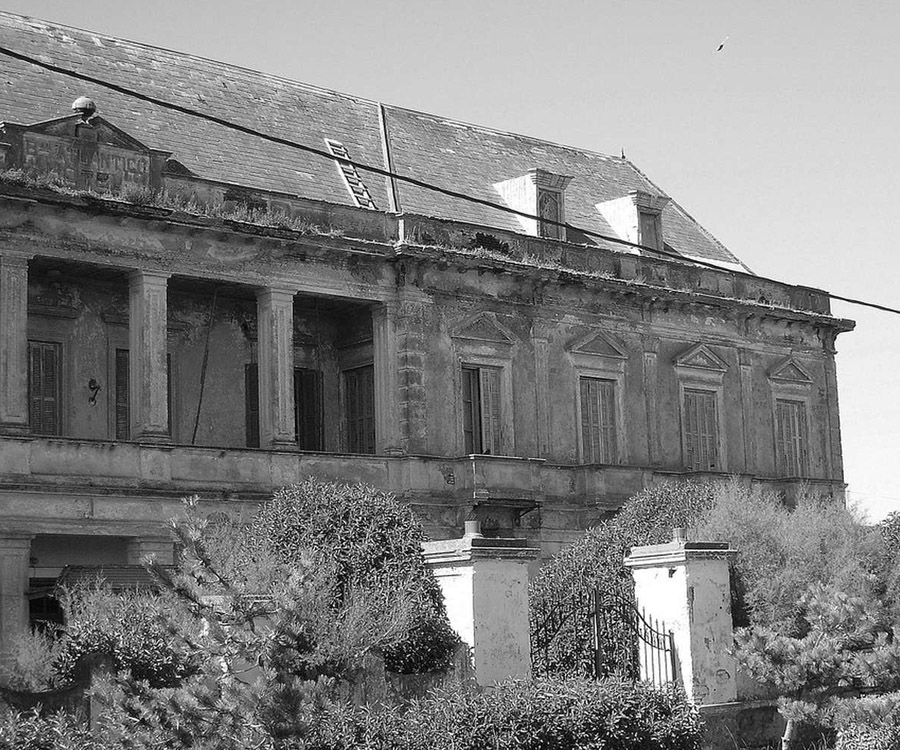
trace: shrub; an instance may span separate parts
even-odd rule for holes
[[[338,596],[343,597],[354,591],[362,595],[378,596],[401,589],[418,600],[418,613],[407,634],[397,645],[386,648],[383,657],[388,670],[401,673],[416,673],[447,669],[459,640],[449,625],[439,586],[425,564],[420,545],[426,538],[420,524],[409,507],[392,496],[363,485],[336,484],[310,478],[301,483],[279,490],[257,515],[251,529],[251,538],[266,540],[280,559],[289,564],[314,551],[334,572]]]
[[[0,750],[112,750],[114,745],[104,743],[94,737],[84,723],[77,718],[60,713],[44,717],[36,711],[28,713],[3,712],[0,709]]]
[[[631,577],[623,563],[625,553],[632,546],[665,542],[671,539],[672,528],[692,526],[711,505],[715,485],[696,482],[668,482],[646,488],[625,503],[617,515],[585,533],[580,539],[564,549],[551,561],[544,566],[530,587],[531,634],[545,634],[545,644],[533,651],[534,673],[541,675],[590,675],[593,669],[593,646],[583,633],[590,633],[586,606],[571,607],[571,603],[583,600],[595,589],[617,594],[633,602],[633,585]],[[623,642],[608,643],[605,650],[617,653],[631,644]],[[557,613],[572,608],[572,616],[560,622]],[[624,628],[620,628],[622,639],[626,638]]]

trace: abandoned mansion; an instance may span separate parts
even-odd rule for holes
[[[729,475],[791,493],[801,486],[841,499],[844,490],[834,352],[835,337],[854,325],[831,315],[826,293],[757,277],[628,160],[454,121],[199,58],[0,12],[0,47],[177,105],[181,112],[28,61],[0,55],[0,506],[0,642],[43,615],[58,578],[103,566],[123,576],[148,552],[170,562],[174,552],[168,524],[185,496],[198,495],[209,518],[247,519],[272,490],[310,475],[373,485],[409,502],[433,539],[458,536],[465,519],[480,519],[486,534],[522,537],[549,556],[641,488],[672,478]],[[241,132],[183,110],[232,122],[302,147]]]

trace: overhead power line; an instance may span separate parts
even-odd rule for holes
[[[350,159],[345,159],[358,169],[412,185],[426,190],[505,213],[559,227],[604,241],[633,248],[682,262],[780,284],[780,280],[730,269],[711,262],[693,258],[687,258],[677,253],[635,243],[569,224],[548,219],[498,203],[444,187],[413,177]],[[150,104],[219,125],[228,129],[329,160],[334,162],[335,156],[329,152],[295,141],[277,136],[188,107],[164,100],[100,78],[55,65],[22,53],[0,46],[0,54],[77,80],[84,81]],[[832,299],[900,315],[900,309],[838,295],[822,290]]]

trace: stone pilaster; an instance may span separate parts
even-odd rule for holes
[[[659,338],[646,335],[643,339],[643,389],[645,401],[648,453],[649,465],[654,466],[660,465],[661,460],[660,429],[658,402],[658,356]]]
[[[373,333],[376,436],[376,451],[380,454],[401,454],[399,429],[400,425],[399,392],[396,322],[397,318],[397,303],[390,302],[375,308],[372,313]]]
[[[132,565],[142,564],[145,558],[152,556],[160,565],[174,565],[174,543],[172,538],[168,536],[159,537],[136,537],[129,540],[127,546],[127,564]]]
[[[260,447],[276,449],[296,449],[295,430],[293,324],[293,290],[266,288],[257,292],[258,330],[258,352],[260,439]]]
[[[27,284],[28,278],[27,257],[0,255],[0,431],[7,433],[25,433],[28,428],[27,380],[28,376],[27,349]]]
[[[474,661],[476,680],[480,685],[489,686],[507,679],[530,679],[531,673],[528,585],[528,565],[539,556],[539,549],[528,547],[525,539],[483,538],[477,527],[477,522],[466,522],[467,532],[461,539],[423,543],[424,555],[442,590],[450,624],[469,647]]]
[[[130,312],[129,319],[129,346],[131,435],[133,440],[148,442],[166,442],[170,441],[168,404],[167,341],[167,281],[170,274],[152,271],[133,271],[129,279]]]
[[[400,432],[400,447],[404,453],[413,454],[427,453],[426,439],[427,433],[427,412],[425,382],[425,364],[428,347],[426,339],[426,320],[430,310],[430,304],[423,300],[410,299],[410,294],[404,291],[401,297],[397,325]]]
[[[550,455],[551,430],[550,423],[550,395],[553,391],[550,381],[549,370],[549,344],[547,332],[548,325],[543,322],[534,322],[531,334],[534,362],[537,438],[537,457],[546,458]]]
[[[740,349],[739,354],[741,390],[742,421],[744,449],[744,473],[753,474],[756,470],[756,422],[753,406],[753,373],[752,352],[746,349]]]
[[[31,536],[4,534],[0,536],[0,656],[6,653],[17,635],[27,632],[29,620],[27,599],[25,595],[28,587]]]
[[[631,569],[634,580],[637,605],[651,618],[662,621],[674,635],[677,680],[684,688],[688,696],[696,705],[725,703],[737,700],[736,663],[730,652],[733,645],[733,632],[729,575],[729,558],[736,553],[725,543],[693,542],[684,541],[683,535],[666,544],[632,548],[624,564]]]

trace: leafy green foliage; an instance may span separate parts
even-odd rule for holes
[[[0,750],[112,750],[114,745],[92,736],[90,730],[78,718],[62,713],[42,716],[36,711],[28,713],[3,712],[0,709]]]
[[[573,601],[584,598],[595,589],[618,593],[628,599],[633,599],[633,581],[623,563],[625,553],[632,546],[665,542],[671,540],[673,528],[693,526],[712,503],[715,485],[695,482],[668,482],[646,488],[625,503],[618,514],[590,530],[543,567],[530,587],[531,632],[545,634],[548,646],[533,653],[534,671],[540,675],[590,675],[592,670],[593,648],[590,638],[583,637],[590,629],[585,606],[573,612],[573,616],[559,621],[558,613]],[[618,652],[629,645],[622,643],[609,643],[606,649]],[[627,637],[621,627],[622,638]]]
[[[258,514],[251,528],[251,537],[268,540],[275,555],[286,564],[294,563],[312,551],[333,570],[337,597],[345,597],[352,591],[374,597],[401,590],[418,601],[417,614],[404,638],[384,650],[383,657],[388,670],[401,673],[417,673],[447,669],[459,640],[448,624],[440,589],[425,565],[421,549],[425,536],[420,524],[408,506],[397,501],[393,496],[362,485],[334,484],[310,478],[302,483],[279,490]]]
[[[647,686],[612,680],[598,682],[574,679],[506,683],[482,693],[458,689],[433,696],[403,709],[364,710],[346,706],[327,715],[320,728],[320,743],[308,747],[336,750],[467,750],[575,750],[594,748],[613,750],[699,750],[700,726],[696,710],[679,693],[658,691]]]

